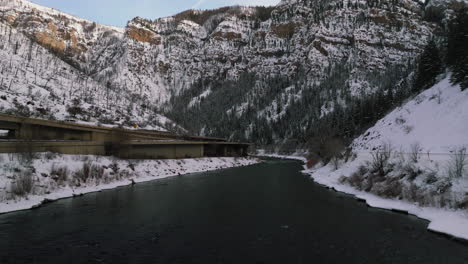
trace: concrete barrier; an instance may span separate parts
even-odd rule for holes
[[[212,157],[238,157],[247,155],[248,144],[221,142],[159,141],[150,141],[124,141],[120,142],[98,141],[0,141],[0,153],[27,153],[50,152],[63,154],[82,155],[99,155],[114,156],[125,159],[176,159],[189,158]]]
[[[227,157],[246,156],[249,144],[235,143],[228,142],[224,139],[217,138],[176,135],[166,131],[136,130],[104,127],[58,121],[29,118],[0,114],[0,130],[8,131],[3,137],[4,141],[0,141],[0,153],[21,153],[54,152],[64,154],[87,155],[111,155],[127,159],[170,159],[212,157]]]
[[[115,135],[124,136],[126,140],[181,140],[207,142],[226,142],[226,140],[220,138],[202,137],[183,135],[177,135],[166,131],[144,130],[135,130],[97,126],[68,122],[37,119],[0,114],[0,130],[9,130],[7,139],[40,140],[70,140],[93,141],[112,141]]]

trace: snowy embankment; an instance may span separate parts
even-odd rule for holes
[[[264,157],[274,158],[281,159],[286,159],[297,160],[301,161],[305,163],[307,162],[307,160],[304,156],[303,158],[303,153],[296,153],[289,155],[282,155],[270,153],[266,153],[265,150],[258,150],[257,155],[257,156]]]
[[[429,207],[421,206],[416,202],[407,201],[396,198],[384,198],[375,194],[359,190],[352,186],[342,183],[341,178],[351,176],[359,167],[363,163],[367,162],[369,157],[358,157],[356,160],[342,165],[338,170],[334,170],[331,166],[326,166],[319,168],[306,170],[305,172],[311,175],[315,182],[328,187],[332,188],[337,191],[342,192],[356,196],[357,198],[366,202],[366,204],[372,207],[403,212],[414,215],[420,218],[430,221],[428,229],[432,231],[463,239],[468,240],[468,210],[457,210],[445,208]]]
[[[343,160],[333,160],[326,165],[320,164],[314,168],[304,170],[318,183],[340,192],[351,194],[373,207],[408,213],[430,221],[429,230],[451,236],[459,239],[468,240],[468,156],[463,150],[468,147],[468,90],[462,91],[458,85],[451,85],[448,77],[389,114],[352,143],[353,154],[347,157],[347,163]],[[271,155],[275,157],[292,158],[285,156]]]
[[[468,90],[462,91],[458,85],[450,85],[449,76],[389,114],[352,143],[353,155],[348,162],[341,161],[331,162],[327,165],[307,170],[316,182],[346,193],[352,194],[365,201],[369,206],[406,212],[430,221],[428,229],[462,239],[468,240],[468,157],[465,150],[468,145]]]
[[[50,153],[43,153],[29,157],[25,154],[0,154],[0,214],[10,212],[34,208],[54,200],[82,195],[88,193],[149,181],[186,174],[210,171],[228,168],[252,165],[261,162],[256,158],[207,158],[176,160],[122,160],[109,157],[81,155],[58,155]]]

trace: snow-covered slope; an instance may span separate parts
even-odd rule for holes
[[[137,20],[131,21],[150,31],[161,40],[162,47],[153,46],[144,48],[158,51],[168,73],[160,75],[174,95],[168,107],[174,107],[171,117],[193,132],[254,141],[260,144],[283,143],[289,139],[302,142],[307,140],[304,135],[315,127],[319,119],[338,108],[345,109],[351,100],[373,95],[379,90],[387,92],[401,82],[412,71],[413,61],[424,48],[436,28],[434,24],[425,22],[422,16],[423,6],[417,1],[408,0],[396,1],[328,1],[323,0],[309,1],[300,0],[296,1],[283,1],[269,12],[259,9],[223,9],[206,12],[189,12],[169,18],[153,21]],[[194,106],[192,98],[204,95],[207,91],[212,91]],[[323,109],[322,113],[317,113],[317,109]],[[185,26],[187,21],[195,22]],[[390,84],[386,79],[392,79]]]
[[[73,67],[59,58],[48,50],[37,44],[20,32],[8,25],[0,22],[0,65],[1,69],[0,88],[0,108],[3,113],[15,114],[60,120],[71,119],[76,119],[88,122],[130,126],[133,122],[144,126],[149,125],[160,130],[171,123],[166,118],[132,103],[131,98],[122,95],[122,90],[107,87]]]
[[[19,154],[0,154],[0,176],[0,214],[15,211],[33,208],[50,201],[118,187],[143,182],[186,174],[217,170],[221,169],[252,165],[261,161],[254,158],[207,158],[180,160],[153,160],[135,161],[121,160],[107,157],[71,155],[60,155],[49,153],[40,153],[33,161],[27,161]]]
[[[460,87],[449,82],[450,76],[447,76],[434,86],[420,94],[384,117],[351,144],[356,156],[348,157],[349,161],[335,160],[324,166],[307,170],[317,182],[354,195],[364,200],[371,206],[405,211],[431,221],[428,229],[468,240],[468,156],[465,150],[468,146],[468,90],[462,91]]]
[[[452,85],[448,76],[436,85],[420,94],[412,100],[394,110],[365,133],[356,139],[352,145],[354,151],[371,151],[376,149],[384,143],[390,143],[397,149],[403,149],[407,152],[410,152],[410,146],[414,144],[420,144],[420,152],[441,153],[449,153],[454,150],[461,147],[468,147],[468,90],[462,91],[458,85]]]
[[[173,126],[171,121],[155,112],[148,99],[142,98],[125,87],[111,84],[103,76],[109,75],[109,68],[105,65],[113,64],[114,58],[121,47],[124,35],[124,29],[101,25],[63,13],[57,10],[40,6],[23,0],[1,0],[0,5],[0,108],[3,113],[17,114],[52,119],[74,119],[94,123],[130,126],[135,123],[143,127],[164,130]],[[99,71],[95,70],[95,65],[104,65]]]

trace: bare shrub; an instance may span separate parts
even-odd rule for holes
[[[405,124],[406,122],[406,121],[403,117],[399,117],[395,119],[395,122],[399,125]]]
[[[341,159],[342,155],[341,153],[345,150],[346,146],[345,142],[342,138],[325,136],[325,137],[318,138],[315,144],[309,148],[310,153],[316,153],[322,161],[325,166],[330,162],[332,158],[337,157]]]
[[[464,176],[467,164],[467,153],[466,148],[461,148],[457,150],[456,149],[455,154],[454,154],[449,162],[448,169],[448,174],[450,178],[461,178]]]
[[[402,193],[403,186],[400,181],[396,178],[387,178],[382,182],[374,183],[372,188],[372,192],[380,196],[387,198],[394,198],[400,196]]]
[[[459,209],[468,209],[468,196],[466,197],[461,201],[458,202],[456,206]]]
[[[410,145],[410,152],[409,157],[410,155],[410,160],[415,163],[417,163],[419,161],[421,148],[420,144],[417,142],[416,142]]]
[[[386,182],[385,183],[385,187],[382,194],[383,197],[394,198],[401,196],[402,191],[403,187],[402,183],[397,179],[395,178],[388,178]]]
[[[129,161],[129,163],[127,167],[131,169],[133,171],[135,171],[135,164]],[[159,165],[159,162],[158,163]]]
[[[400,147],[397,157],[398,159],[398,163],[397,163],[401,168],[406,163],[406,159],[403,147]]]
[[[359,166],[359,167],[357,172],[361,174],[362,175],[364,175],[368,173],[369,171],[367,167],[363,165]]]
[[[373,176],[369,176],[363,180],[361,186],[361,190],[368,192],[371,192],[375,184]]]
[[[408,186],[404,186],[402,189],[402,198],[409,201],[417,203],[420,205],[424,205],[428,203],[428,198],[424,193],[424,189],[420,188],[417,184],[412,183]]]
[[[104,167],[99,165],[93,164],[90,162],[85,162],[80,170],[76,171],[73,175],[78,184],[81,183],[86,183],[90,181],[91,180],[101,181],[104,177],[105,173],[105,171]]]
[[[451,207],[453,203],[452,204],[452,199],[446,196],[447,195],[442,195],[440,196],[439,197],[439,202],[438,200],[439,204],[438,202],[439,207],[443,208],[446,207]]]
[[[11,188],[11,192],[16,195],[19,196],[24,196],[32,192],[34,182],[32,172],[28,170],[25,171],[21,172],[18,176],[16,180],[12,185]]]
[[[348,179],[348,177],[344,176],[340,176],[338,180],[338,181],[340,184],[344,184],[347,183]]]
[[[355,187],[360,190],[362,190],[367,182],[366,178],[369,171],[367,167],[363,165],[361,165],[356,172],[355,172],[349,177],[346,180],[349,184],[350,185]]]
[[[336,156],[333,156],[331,160],[331,164],[334,170],[338,170],[340,166],[341,162],[340,158],[339,157],[335,155]]]
[[[438,194],[443,194],[448,192],[453,185],[450,179],[446,179],[442,181],[439,181],[436,185],[436,189]]]
[[[52,179],[58,183],[60,185],[61,185],[68,180],[68,178],[69,172],[67,166],[57,167],[53,163],[50,174]]]
[[[391,157],[393,149],[390,143],[385,143],[381,148],[381,149],[375,152],[371,153],[372,157],[371,167],[373,172],[378,173],[381,175],[385,175],[384,171],[388,164],[388,162]]]
[[[364,179],[365,179],[363,174],[359,173],[359,171],[354,173],[349,177],[347,178],[347,182],[352,186],[358,188],[356,189],[362,190]]]
[[[438,181],[437,177],[437,173],[435,172],[431,172],[426,176],[425,183],[428,184],[433,184],[437,182]]]
[[[119,180],[127,178],[130,178],[132,174],[131,175],[130,171],[126,170],[124,170],[120,171],[117,175],[118,176],[117,179]]]
[[[412,132],[413,128],[413,126],[405,125],[403,128],[406,134],[408,134]]]
[[[102,166],[98,165],[92,165],[91,168],[91,178],[96,180],[99,181],[103,179],[105,174],[105,170]]]
[[[420,175],[423,173],[421,169],[419,168],[418,168],[412,164],[408,164],[403,167],[404,176],[405,175],[409,181],[413,181],[414,180]]]
[[[120,170],[119,165],[117,162],[113,162],[113,163],[109,165],[109,167],[112,171],[113,174],[117,174],[119,171]],[[134,164],[134,163],[132,163],[133,165],[133,169],[135,165]]]
[[[310,153],[308,157],[307,156],[307,161],[306,165],[308,169],[315,167],[321,160],[321,159],[318,155],[314,153]]]
[[[38,158],[38,154],[30,151],[26,151],[28,152],[21,152],[17,153],[17,157],[19,162],[24,165],[26,166],[31,165],[33,160]]]
[[[90,178],[91,174],[91,168],[92,164],[88,162],[84,162],[82,168],[74,173],[73,175],[75,179],[77,179],[79,182],[86,183],[89,178]]]

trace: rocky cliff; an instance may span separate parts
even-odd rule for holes
[[[348,97],[358,97],[375,93],[381,85],[376,76],[396,74],[400,81],[409,74],[411,64],[427,43],[437,26],[423,20],[423,5],[414,0],[284,0],[274,7],[228,7],[215,10],[189,10],[173,16],[154,20],[135,18],[123,29],[101,25],[21,0],[0,0],[0,17],[7,36],[9,30],[25,37],[22,45],[25,50],[29,40],[60,60],[65,66],[56,68],[66,68],[92,83],[98,93],[90,93],[91,98],[100,93],[115,95],[113,102],[132,107],[138,112],[165,110],[167,114],[193,132],[211,135],[239,137],[216,128],[222,124],[207,124],[214,120],[246,120],[237,134],[250,139],[259,121],[271,126],[290,115],[287,110],[311,94],[321,97],[318,117],[323,117]],[[229,101],[216,109],[218,117],[200,118],[208,111],[204,105],[222,101],[218,98],[228,94]],[[313,120],[307,112],[303,117],[293,121],[297,131],[307,129]],[[236,94],[225,90],[229,81],[243,84]],[[297,133],[284,131],[273,138]],[[187,122],[186,118],[197,121],[197,125]],[[272,90],[271,82],[280,85]],[[250,81],[243,82],[250,73]]]

